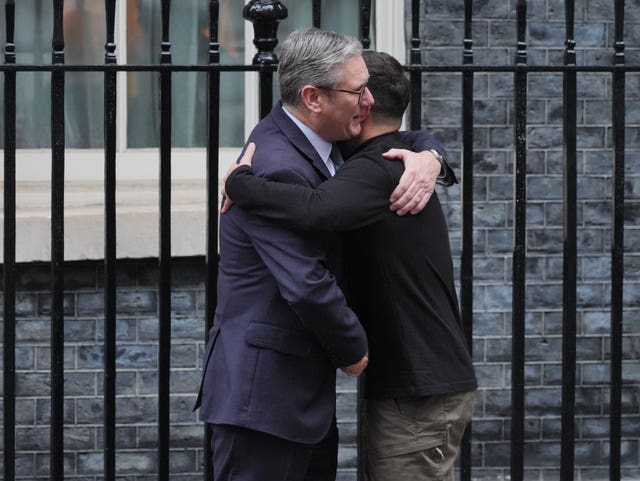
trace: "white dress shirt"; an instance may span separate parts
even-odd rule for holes
[[[333,144],[323,139],[305,124],[295,117],[292,113],[288,111],[283,104],[282,109],[287,115],[300,129],[320,156],[332,176],[334,176],[336,171],[334,164],[330,157]]]

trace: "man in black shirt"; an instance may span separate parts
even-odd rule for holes
[[[366,450],[369,481],[426,480],[452,480],[455,457],[463,432],[472,415],[476,378],[459,313],[446,221],[435,192],[422,212],[415,215],[399,216],[389,210],[389,197],[403,171],[402,163],[385,160],[381,154],[392,148],[409,148],[398,133],[403,113],[409,101],[409,84],[399,63],[392,56],[375,52],[363,52],[370,75],[368,86],[376,100],[369,115],[363,122],[361,133],[347,147],[348,159],[335,176],[315,188],[279,183],[251,175],[250,160],[252,149],[248,150],[239,167],[230,174],[226,183],[226,193],[238,205],[254,213],[277,221],[295,230],[306,231],[343,231],[344,261],[344,285],[348,300],[364,326],[369,339],[369,363],[366,371],[365,396],[367,403]]]

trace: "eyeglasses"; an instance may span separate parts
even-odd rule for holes
[[[326,90],[330,90],[358,95],[358,103],[360,103],[361,102],[365,91],[367,87],[367,84],[365,84],[358,90],[354,90],[340,89],[322,86],[317,87]]]

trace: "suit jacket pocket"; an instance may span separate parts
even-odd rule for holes
[[[253,346],[261,348],[268,349],[281,353],[299,357],[306,357],[311,353],[313,339],[304,331],[289,329],[285,328],[263,323],[254,322],[250,324],[246,333],[245,339],[247,343]]]

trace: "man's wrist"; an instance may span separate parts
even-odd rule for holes
[[[225,181],[225,190],[230,196],[233,189],[233,182],[235,178],[239,175],[243,175],[252,174],[252,169],[250,165],[242,164],[235,168],[227,177]]]
[[[435,149],[428,149],[428,150],[436,159],[440,164],[441,168],[438,177],[440,179],[446,178],[447,174],[444,159],[442,155]]]

